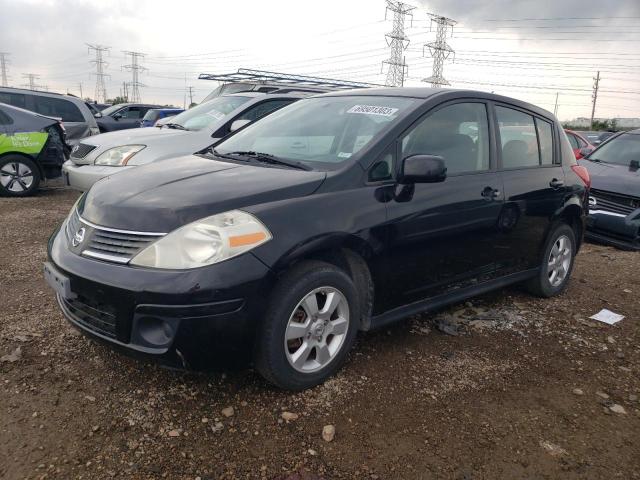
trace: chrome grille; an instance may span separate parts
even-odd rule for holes
[[[640,198],[623,195],[592,189],[589,195],[595,199],[595,205],[590,205],[590,209],[595,211],[600,210],[615,213],[626,216],[640,207]]]
[[[90,152],[94,150],[97,146],[80,143],[72,150],[70,157],[77,159],[82,159],[87,156]]]
[[[125,264],[141,251],[148,246],[165,235],[165,233],[140,232],[108,228],[93,224],[84,219],[83,220],[75,209],[68,218],[65,231],[69,247],[75,252],[84,256],[111,262]],[[74,236],[82,229],[84,229],[81,242],[73,244]]]

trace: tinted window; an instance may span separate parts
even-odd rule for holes
[[[577,138],[575,135],[568,133],[566,133],[567,138],[573,149],[577,149],[580,148]]]
[[[501,142],[503,168],[517,168],[535,166],[540,165],[540,159],[534,117],[519,111],[503,107],[496,107],[496,113],[499,127]]]
[[[476,171],[489,170],[489,145],[487,113],[485,104],[479,103],[458,103],[440,109],[429,114],[414,127],[402,141],[402,158],[419,154],[443,156],[448,174]]]
[[[142,118],[142,109],[139,107],[128,107],[128,108],[121,110],[123,111],[117,112],[123,117],[121,118],[132,119],[138,119]]]
[[[251,100],[251,97],[233,96],[222,96],[206,102],[202,103],[179,114],[172,120],[172,123],[179,124],[189,130],[200,130],[211,127],[222,119],[228,114],[243,104]]]
[[[80,111],[74,103],[63,99],[40,96],[35,95],[33,98],[35,109],[37,113],[51,117],[61,118],[63,122],[84,122],[84,119]]]
[[[26,96],[23,94],[12,93],[6,92],[0,92],[0,103],[4,103],[15,106],[21,108],[26,108]]]
[[[278,100],[266,101],[262,103],[255,105],[251,107],[245,112],[238,117],[237,120],[249,120],[253,121],[263,116],[268,114],[277,109],[289,104],[294,101],[290,99],[284,99]]]
[[[551,124],[536,117],[535,122],[537,127],[540,151],[541,161],[542,165],[551,165],[553,162],[553,143],[552,128]]]

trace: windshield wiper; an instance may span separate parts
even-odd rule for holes
[[[311,170],[310,167],[300,162],[293,161],[282,159],[273,155],[266,153],[251,151],[238,151],[228,152],[224,154],[220,154],[214,151],[214,154],[221,156],[239,156],[246,157],[261,162],[271,164],[282,165],[307,171]]]
[[[587,157],[583,157],[590,161],[591,161],[595,163],[608,163],[600,159]]]
[[[175,123],[167,123],[163,125],[169,128],[183,130],[187,130],[185,127],[179,124]]]

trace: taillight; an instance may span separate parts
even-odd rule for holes
[[[588,189],[589,189],[591,185],[591,181],[589,173],[586,167],[578,165],[572,165],[571,168],[574,172],[583,182],[587,188]]]
[[[66,130],[63,123],[62,122],[58,122],[59,127],[60,127],[63,132],[66,132]]]

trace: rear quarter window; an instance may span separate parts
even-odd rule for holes
[[[553,141],[552,128],[551,124],[536,117],[535,121],[538,133],[541,163],[543,165],[549,165],[553,164]]]
[[[58,98],[39,96],[34,96],[35,111],[40,114],[52,117],[61,118],[63,122],[84,122],[84,118],[76,105],[70,101]]]

